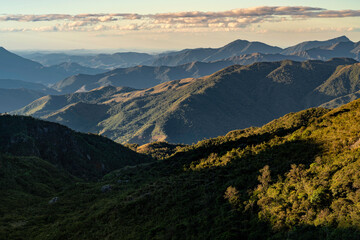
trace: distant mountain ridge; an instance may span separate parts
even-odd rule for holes
[[[290,55],[299,52],[305,51],[311,49],[320,47],[329,46],[342,42],[352,42],[345,36],[342,36],[335,38],[324,41],[307,41],[303,42],[291,47],[285,48],[282,52],[281,50],[281,54],[288,55]]]
[[[76,62],[84,66],[91,67],[108,69],[133,67],[138,65],[157,66],[176,66],[198,61],[203,62],[217,61],[241,55],[258,53],[261,54],[279,54],[288,56],[292,55],[296,55],[302,58],[309,59],[316,59],[327,60],[336,57],[352,57],[359,60],[359,43],[351,51],[356,55],[349,55],[346,51],[343,55],[336,53],[328,52],[323,56],[316,56],[308,55],[305,51],[326,47],[330,47],[335,44],[340,43],[353,43],[345,36],[341,36],[335,38],[323,41],[306,41],[284,49],[266,44],[261,42],[253,42],[238,39],[223,46],[218,48],[204,48],[186,49],[179,51],[175,51],[157,54],[138,53],[130,52],[123,52],[111,54],[81,55],[71,55],[58,53],[46,54],[39,53],[25,54],[24,56],[33,60],[38,61],[46,65],[50,65],[59,64],[63,62]]]
[[[294,52],[293,55],[306,58],[309,59],[313,59],[324,60],[335,57],[344,57],[353,58],[359,60],[360,44],[360,42],[356,43],[350,42],[352,41],[348,41],[346,42],[339,42],[328,46],[324,46],[316,48],[312,48],[310,49],[297,52]]]
[[[73,76],[65,79],[55,84],[53,88],[61,92],[67,93],[71,93],[78,90],[83,91],[88,91],[103,86],[111,85],[114,86],[123,86],[140,89],[152,87],[159,84],[167,81],[191,77],[198,77],[208,75],[234,63],[230,61],[218,61],[220,62],[208,63],[196,62],[173,67],[162,66],[158,67],[146,66],[139,66],[127,68],[119,68],[108,72],[95,75],[84,75],[82,74]]]
[[[343,68],[357,68],[358,64],[352,59],[333,59],[325,62],[314,60],[302,62],[289,61],[256,63],[244,66],[236,65],[228,67],[209,76],[196,79],[190,78],[166,82],[151,88],[142,90],[136,90],[129,88],[104,87],[88,92],[57,96],[48,96],[37,100],[15,113],[36,116],[44,119],[61,123],[75,129],[103,134],[119,142],[144,143],[161,140],[165,140],[174,143],[191,143],[202,139],[220,135],[234,129],[260,125],[284,114],[323,104],[338,97],[331,94],[331,88],[337,85],[337,81],[330,80],[339,74]],[[344,93],[356,91],[359,85],[351,74],[344,74],[345,80],[353,82],[357,87],[348,88]]]
[[[206,48],[190,49],[186,49],[176,53],[174,53],[156,58],[149,64],[151,65],[160,66],[165,65],[170,66],[174,66],[191,62],[196,61],[208,62],[211,61],[216,61],[240,55],[256,53],[273,54],[280,53],[281,49],[282,48],[270,46],[266,44],[259,42],[251,42],[244,40],[236,40],[222,47],[218,48]]]
[[[94,69],[86,67],[81,66],[75,63],[65,64],[60,64],[53,66],[49,67],[45,67],[39,63],[33,61],[19,56],[6,50],[6,49],[0,46],[0,79],[17,79],[30,82],[40,83],[47,84],[54,83],[67,77],[79,73],[85,73],[94,74],[99,73],[105,71],[101,69]]]
[[[57,92],[53,89],[45,86],[45,85],[38,83],[28,82],[20,80],[10,79],[0,79],[0,88],[7,89],[15,89],[24,88],[34,90],[42,91],[47,93],[48,94],[56,94]]]
[[[87,75],[81,74],[69,77],[53,85],[54,89],[63,93],[72,93],[78,91],[88,91],[99,87],[111,85],[114,86],[124,86],[139,89],[150,88],[167,81],[175,80],[185,78],[195,78],[209,75],[226,67],[236,64],[247,65],[256,62],[270,62],[279,61],[287,59],[297,61],[302,61],[306,59],[296,56],[286,56],[279,54],[268,54],[255,53],[251,54],[245,54],[218,61],[210,62],[194,62],[176,66],[161,66],[157,67],[151,66],[139,66],[128,68],[120,68],[107,72],[95,75]]]
[[[72,55],[60,53],[52,53],[48,54],[38,53],[24,54],[24,56],[28,58],[38,62],[46,66],[50,66],[59,64],[64,62],[67,63],[77,63],[81,65],[93,68],[105,69],[122,68],[130,67],[141,64],[145,61],[152,59],[152,55],[146,53],[128,52],[120,52],[122,53],[106,54],[99,54],[91,55],[93,54],[83,55]]]
[[[246,65],[257,62],[270,62],[286,60],[301,61],[308,59],[324,60],[325,61],[335,57],[345,57],[359,60],[360,43],[355,43],[351,41],[345,36],[323,41],[307,41],[285,49],[274,47],[258,42],[251,42],[243,40],[237,40],[219,48],[208,48],[186,49],[179,51],[166,53],[155,55],[146,55],[146,60],[142,61],[142,65],[125,68],[119,68],[94,76],[79,74],[60,81],[54,85],[55,90],[65,93],[71,93],[77,91],[88,91],[103,86],[111,85],[116,86],[125,86],[140,89],[152,87],[163,82],[190,77],[199,77],[208,75],[221,69],[235,64]],[[131,65],[131,57],[128,63]],[[118,53],[126,55],[127,53]]]
[[[161,55],[149,64],[152,65],[176,65],[183,64],[187,62],[198,61],[214,61],[234,57],[239,55],[256,53],[267,54],[279,54],[289,56],[294,55],[306,59],[311,59],[328,60],[337,57],[350,57],[359,60],[360,42],[356,43],[352,42],[345,36],[342,36],[324,41],[307,41],[288,48],[282,49],[278,47],[274,47],[260,42],[251,42],[243,40],[236,40],[220,48],[194,49],[187,49],[166,55]],[[348,48],[340,48],[335,46],[342,46],[347,44]],[[314,52],[320,52],[316,55]]]

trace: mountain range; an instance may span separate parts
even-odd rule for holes
[[[355,60],[338,58],[327,61],[310,60],[302,62],[286,60],[278,62],[270,62],[256,63],[244,66],[236,65],[230,66],[209,76],[198,78],[189,78],[171,81],[143,90],[138,90],[126,87],[103,87],[87,92],[43,97],[13,113],[24,115],[30,115],[63,124],[80,131],[88,131],[105,135],[116,141],[142,144],[154,141],[164,140],[174,143],[192,143],[202,139],[221,135],[233,129],[258,126],[289,112],[298,111],[306,108],[320,105],[342,96],[354,93],[359,90],[359,84],[358,77],[359,65]]]
[[[232,57],[240,55],[256,53],[271,54],[276,54],[281,52],[281,48],[277,47],[270,46],[266,44],[259,42],[251,42],[244,40],[236,40],[222,47],[218,48],[207,48],[187,49],[177,52],[167,53],[154,58],[156,59],[151,62],[151,65],[159,66],[163,65],[174,66],[191,62],[195,61],[199,61],[206,62],[215,61]]]
[[[288,55],[292,55],[296,53],[301,52],[312,49],[324,47],[332,46],[339,43],[345,42],[352,42],[345,36],[341,36],[339,37],[323,41],[306,41],[284,49],[281,52],[281,54]]]
[[[46,66],[28,59],[21,57],[0,47],[0,79],[18,79],[24,81],[48,84],[53,84],[66,78],[78,74],[98,74],[106,71],[102,69],[111,69],[121,67],[124,69],[115,69],[115,75],[120,73],[119,78],[115,80],[114,76],[111,81],[104,81],[104,84],[98,83],[93,86],[97,87],[112,84],[116,86],[123,86],[139,88],[146,88],[168,80],[174,80],[186,77],[197,77],[209,74],[221,69],[223,67],[235,64],[240,64],[245,65],[261,61],[278,61],[287,59],[297,61],[302,61],[308,59],[328,60],[334,57],[350,57],[358,60],[360,50],[359,43],[351,42],[347,37],[343,36],[325,41],[314,41],[304,42],[289,48],[283,49],[275,47],[259,42],[251,42],[244,40],[237,40],[219,48],[209,48],[187,49],[180,51],[163,53],[155,55],[140,53],[129,52],[110,54],[88,55],[75,56],[63,54],[48,54],[34,53],[26,56],[44,63]],[[142,65],[160,67],[177,67],[182,69],[187,68],[189,73],[169,74],[165,73],[172,70],[154,68],[154,73],[135,76],[138,83],[131,84],[133,77],[121,72],[127,72],[132,75],[138,65]],[[204,64],[199,71],[203,73],[198,73],[191,67],[194,62],[204,62],[209,63],[208,70]],[[145,80],[138,80],[141,79],[149,78],[152,83],[146,84]],[[95,81],[90,76],[88,81]],[[97,78],[104,78],[100,74]],[[114,73],[111,71],[106,74],[110,74]],[[81,75],[80,78],[85,78]]]
[[[41,63],[47,66],[59,64],[65,62],[77,63],[87,67],[96,68],[108,69],[133,67],[138,65],[155,66],[176,66],[198,61],[201,62],[209,62],[222,60],[233,57],[243,55],[250,55],[255,53],[264,54],[279,54],[287,56],[294,55],[304,59],[311,59],[328,60],[335,57],[350,57],[359,60],[359,43],[354,43],[345,36],[339,37],[323,41],[306,41],[283,49],[275,46],[271,46],[261,42],[254,42],[243,40],[236,40],[222,47],[216,48],[205,48],[185,49],[180,51],[176,51],[154,54],[127,52],[111,54],[83,55],[70,55],[59,53],[44,54],[40,53],[24,54],[25,57]],[[277,60],[284,60],[283,58]]]
[[[243,40],[237,40],[228,44],[221,48],[207,49],[200,48],[198,49],[186,49],[178,52],[157,56],[149,65],[177,65],[195,61],[215,61],[240,55],[256,53],[269,54],[279,54],[288,56],[294,55],[306,59],[311,59],[328,60],[337,57],[344,57],[353,58],[359,60],[360,42],[356,43],[352,42],[345,35],[340,37],[324,41],[309,41],[298,44],[294,46],[283,49],[275,47],[259,42],[251,42]]]
[[[95,75],[89,75],[81,74],[75,75],[58,82],[51,87],[62,93],[72,93],[78,91],[88,91],[99,87],[111,85],[120,87],[124,86],[139,89],[149,88],[168,81],[186,78],[195,78],[209,75],[226,67],[236,64],[246,65],[256,62],[271,62],[289,59],[290,60],[301,61],[306,59],[296,56],[286,56],[278,54],[268,54],[252,53],[212,62],[194,62],[176,66],[161,66],[157,67],[151,66],[143,66],[143,65],[127,68],[120,68],[107,72]]]
[[[4,48],[0,46],[0,79],[18,79],[24,81],[48,84],[54,83],[67,77],[75,74],[82,73],[94,74],[99,73],[105,70],[91,68],[82,66],[76,63],[64,63],[48,67],[46,67],[37,62],[21,57],[13,53],[8,51]]]
[[[75,63],[92,68],[107,69],[119,68],[123,68],[130,67],[142,64],[145,61],[152,59],[154,57],[151,55],[146,53],[128,52],[118,52],[120,53],[108,54],[97,54],[93,55],[89,54],[77,55],[72,55],[61,53],[36,53],[22,54],[22,56],[47,66],[57,65],[61,63]]]
[[[293,55],[295,55],[309,59],[314,59],[325,60],[330,58],[339,57],[345,57],[357,59],[359,60],[360,44],[360,42],[356,43],[354,43],[350,41],[346,42],[339,42],[332,45],[315,48],[294,53]]]

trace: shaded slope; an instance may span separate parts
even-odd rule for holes
[[[356,63],[351,65],[340,65],[334,72],[325,82],[315,89],[312,95],[315,101],[316,101],[320,104],[328,101],[332,101],[335,98],[341,98],[344,96],[346,99],[345,95],[354,94],[353,97],[348,98],[355,101],[356,92],[360,90],[360,63]],[[349,100],[345,103],[350,102]]]
[[[61,192],[66,190],[80,180],[65,171],[43,159],[37,157],[11,156],[7,154],[0,153],[0,189],[1,193],[0,198],[0,239],[30,239],[28,234],[24,235],[16,233],[17,229],[22,228],[29,223],[26,216],[34,216],[35,211],[39,206],[43,207],[47,207],[49,201],[55,197]],[[42,215],[37,212],[37,216]]]
[[[292,55],[272,54],[253,53],[251,54],[247,54],[231,57],[227,59],[224,60],[226,61],[230,61],[234,63],[234,64],[247,65],[257,62],[272,62],[286,60],[299,61],[303,61],[307,59],[301,57]]]
[[[353,93],[343,96],[336,98],[328,102],[321,104],[320,107],[329,108],[334,108],[339,107],[350,102],[355,100],[359,98],[360,98],[360,91],[356,91],[358,92]]]
[[[78,133],[68,128],[55,123],[46,122],[29,117],[4,115],[0,117],[0,152],[11,154],[17,156],[34,156],[39,157],[62,169],[76,176],[84,178],[91,178],[98,177],[112,170],[129,165],[133,165],[147,161],[149,160],[132,151],[101,136]]]
[[[41,84],[37,83],[25,82],[25,81],[9,79],[0,79],[0,113],[5,112],[9,112],[23,107],[29,104],[35,100],[43,96],[51,94],[53,95],[58,93],[57,91],[49,88]]]
[[[47,94],[45,93],[40,91],[21,88],[22,89],[4,89],[0,88],[0,113],[9,112],[23,107],[43,96]]]
[[[0,79],[0,88],[5,89],[16,89],[23,88],[32,90],[36,90],[49,94],[55,94],[58,92],[54,90],[49,88],[42,84],[29,82],[19,80],[9,79]]]
[[[355,92],[360,90],[360,62],[355,64],[346,66],[340,66],[325,83],[321,85],[318,89],[321,92],[330,96],[339,96],[344,95]]]

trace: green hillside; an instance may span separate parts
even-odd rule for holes
[[[317,91],[331,97],[338,97],[353,93],[354,93],[360,90],[360,63],[351,65],[339,66],[337,69],[327,81],[317,88]]]
[[[15,116],[4,115],[0,117],[0,152],[17,156],[35,156],[44,160],[65,170],[75,176],[87,179],[99,177],[108,172],[121,167],[129,165],[134,165],[149,161],[149,159],[134,152],[104,137],[92,134],[85,134],[76,132],[59,124],[38,120],[31,117]]]
[[[209,76],[196,79],[186,79],[167,82],[148,89],[138,90],[127,88],[104,87],[83,93],[77,93],[59,96],[46,96],[15,112],[22,115],[30,115],[63,124],[77,130],[102,134],[118,142],[125,142],[143,144],[155,141],[167,141],[173,143],[193,143],[206,138],[214,137],[225,134],[231,130],[261,125],[287,113],[321,105],[338,97],[331,92],[339,90],[331,90],[340,82],[344,82],[344,90],[340,94],[347,94],[357,90],[356,71],[358,65],[353,59],[333,59],[325,62],[317,61],[294,62],[289,60],[278,62],[270,62],[256,63],[245,66],[234,65],[217,72]],[[351,74],[343,74],[343,69],[354,69]],[[353,85],[345,84],[350,81]]]
[[[72,184],[65,183],[62,174],[55,175],[65,188],[56,188],[56,182],[51,182],[44,197],[30,197],[29,204],[37,199],[37,203],[23,211],[11,210],[15,202],[8,199],[18,199],[19,195],[11,194],[2,197],[0,238],[9,239],[358,239],[360,235],[358,167],[359,163],[360,101],[356,100],[339,108],[332,110],[321,108],[312,108],[300,112],[288,114],[261,127],[231,131],[227,135],[199,142],[195,145],[175,147],[162,143],[142,147],[146,149],[164,149],[165,153],[174,152],[161,161],[118,169],[104,176],[101,181]],[[59,198],[55,204],[49,204],[50,194]],[[46,165],[39,165],[39,171],[43,168],[53,169]],[[110,190],[102,192],[103,186],[109,186]],[[19,169],[18,177],[27,172]],[[28,165],[22,166],[18,169],[33,168]],[[15,164],[20,160],[7,158]],[[5,176],[15,175],[11,173]]]

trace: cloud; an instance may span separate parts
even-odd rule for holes
[[[0,15],[0,22],[7,22],[12,21],[32,23],[37,22],[56,22],[52,26],[44,27],[31,27],[16,29],[9,28],[8,31],[103,31],[112,30],[123,31],[158,30],[177,31],[187,29],[204,29],[217,31],[222,30],[226,31],[245,28],[255,24],[259,24],[267,22],[278,22],[302,19],[360,17],[360,10],[329,10],[322,8],[299,6],[295,7],[291,6],[261,6],[259,7],[235,9],[227,11],[211,12],[194,11],[152,14],[118,13],[90,14],[80,14],[76,15],[62,14],[26,15]]]
[[[301,28],[286,30],[276,30],[272,32],[292,33],[311,33],[330,32],[337,32],[341,33],[348,32],[359,32],[360,30],[360,28],[350,27],[311,27],[307,28]]]

